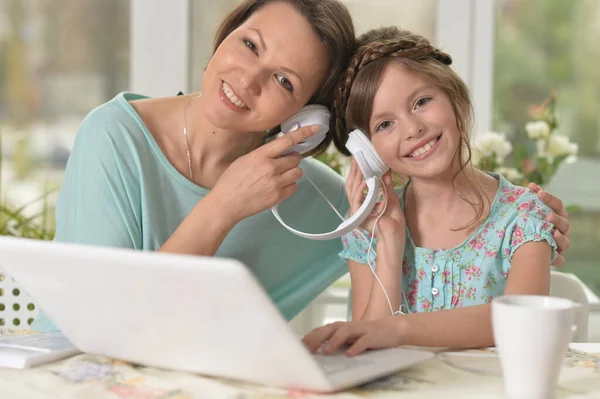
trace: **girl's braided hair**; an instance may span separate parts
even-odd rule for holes
[[[358,38],[358,49],[338,84],[334,106],[336,121],[336,131],[334,135],[334,142],[339,151],[345,154],[350,155],[345,146],[349,131],[347,124],[347,109],[353,86],[358,75],[369,65],[378,60],[405,59],[417,61],[433,60],[444,65],[449,65],[453,62],[449,55],[433,47],[429,41],[423,37],[395,27],[384,27],[367,32]]]
[[[448,97],[454,112],[460,137],[459,144],[453,158],[453,185],[460,197],[472,206],[476,214],[474,220],[458,229],[461,230],[479,224],[485,212],[485,204],[489,202],[478,180],[468,173],[464,175],[475,198],[470,195],[463,195],[456,185],[456,177],[470,165],[471,151],[468,136],[472,121],[472,104],[467,86],[451,67],[452,60],[450,56],[436,48],[424,37],[396,27],[385,27],[366,32],[358,40],[358,49],[350,62],[349,66],[339,81],[334,102],[335,130],[333,137],[334,143],[339,151],[347,155],[351,155],[345,146],[350,131],[357,128],[369,135],[369,123],[373,109],[373,102],[383,71],[389,62],[399,62],[409,71],[424,76],[434,85],[441,89]]]

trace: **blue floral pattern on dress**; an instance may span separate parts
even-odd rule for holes
[[[402,269],[403,305],[413,312],[427,312],[488,303],[494,298],[503,294],[511,266],[512,257],[517,249],[525,243],[533,241],[547,241],[552,248],[552,260],[556,257],[557,246],[553,236],[553,225],[545,220],[547,214],[553,212],[531,190],[511,184],[502,175],[490,174],[499,180],[499,187],[487,218],[469,238],[457,247],[445,250],[416,247],[408,229]],[[355,231],[342,236],[343,250],[340,257],[366,264],[369,244]],[[405,185],[396,190],[403,210]],[[375,256],[376,237],[371,254],[372,265],[376,267]],[[364,235],[370,239],[370,234],[363,230]]]

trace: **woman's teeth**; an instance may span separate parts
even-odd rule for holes
[[[410,155],[409,153],[409,157],[415,157],[420,156],[428,152],[434,146],[438,139],[439,138],[434,138],[423,146],[414,150]]]
[[[242,109],[249,109],[247,105],[235,95],[233,91],[229,85],[225,82],[223,82],[222,87],[225,94],[231,103]]]

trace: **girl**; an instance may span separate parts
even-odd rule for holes
[[[435,48],[423,37],[393,28],[383,28],[368,33],[359,40],[360,46],[344,78],[336,103],[339,119],[336,143],[343,152],[348,131],[357,128],[368,134],[375,149],[382,159],[393,171],[409,177],[409,181],[394,193],[390,172],[383,176],[385,208],[377,221],[374,216],[362,226],[370,232],[376,221],[376,267],[374,276],[368,265],[374,265],[367,240],[355,233],[344,236],[341,256],[347,259],[352,283],[352,322],[332,324],[315,330],[303,338],[306,345],[315,352],[326,340],[325,352],[336,351],[341,344],[354,343],[347,351],[351,356],[367,349],[403,345],[451,347],[481,347],[493,345],[490,310],[492,298],[505,294],[549,294],[550,266],[558,248],[552,234],[553,226],[546,218],[551,212],[531,190],[512,185],[502,176],[477,170],[471,167],[468,134],[471,121],[471,106],[467,86],[450,67],[451,57]],[[354,163],[346,184],[352,213],[360,206],[365,185]]]

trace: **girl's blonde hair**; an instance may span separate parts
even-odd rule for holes
[[[338,150],[346,155],[350,155],[345,146],[350,130],[359,129],[369,135],[369,122],[373,109],[373,102],[384,68],[391,62],[400,62],[407,70],[424,76],[435,85],[443,90],[450,100],[454,111],[460,136],[459,144],[452,163],[458,162],[459,166],[453,177],[453,184],[460,197],[471,205],[476,213],[476,217],[461,229],[466,229],[478,223],[484,214],[486,197],[479,182],[467,173],[465,175],[476,197],[474,201],[462,195],[455,185],[456,179],[467,166],[471,168],[471,149],[469,141],[469,132],[472,126],[473,110],[468,88],[464,82],[451,67],[452,60],[450,56],[434,47],[425,37],[394,27],[384,27],[367,32],[358,39],[359,47],[339,83],[334,104],[336,119],[336,130],[333,140]]]

